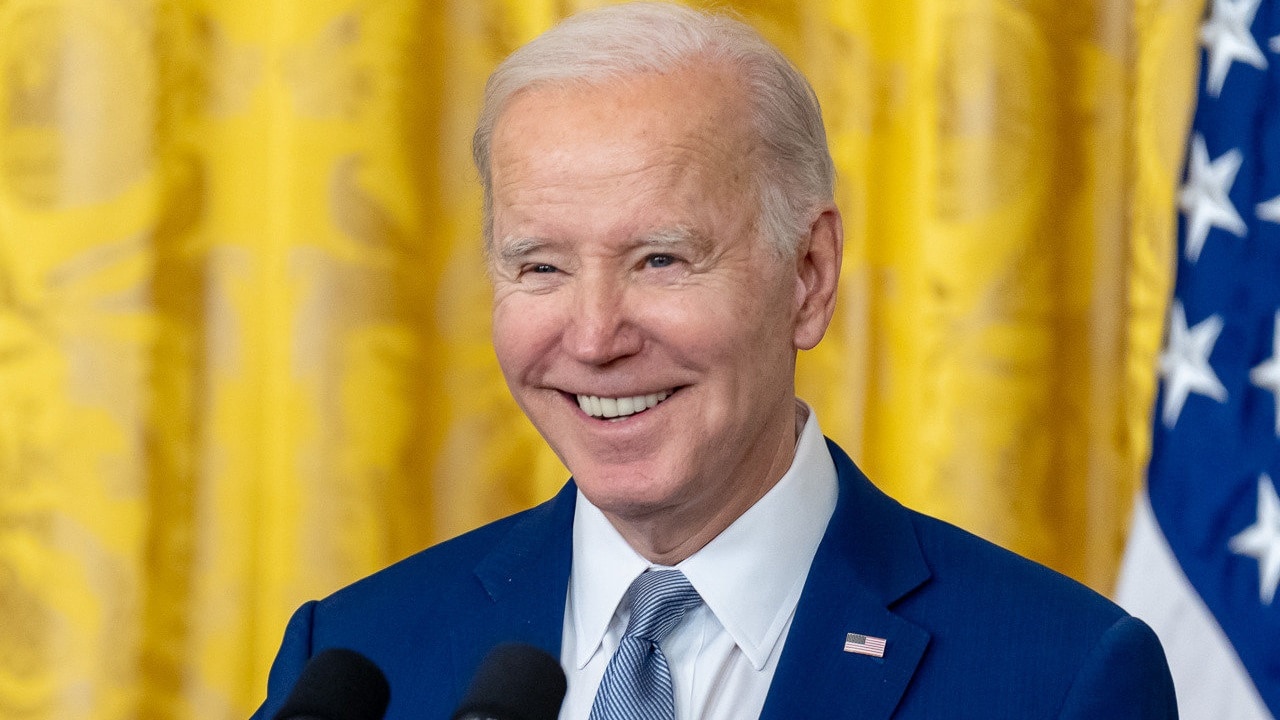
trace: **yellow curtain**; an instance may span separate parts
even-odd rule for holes
[[[487,288],[478,247],[478,190],[467,158],[468,136],[486,74],[504,54],[586,2],[531,0],[0,0],[0,719],[244,718],[260,699],[285,619],[294,607],[436,541],[549,496],[566,475],[508,397],[488,344]],[[1169,281],[1173,197],[1193,93],[1200,0],[744,0],[726,3],[776,41],[813,80],[827,112],[849,242],[840,310],[827,341],[802,358],[800,393],[817,407],[823,424],[888,492],[1106,590],[1114,571],[1131,496],[1145,460],[1154,362]]]

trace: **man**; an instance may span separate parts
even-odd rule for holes
[[[938,521],[908,511],[877,491],[834,444],[824,443],[814,414],[794,397],[795,354],[818,343],[833,315],[843,236],[832,189],[834,175],[816,100],[806,81],[755,32],[737,21],[662,4],[635,4],[577,15],[515,53],[491,77],[474,145],[484,186],[495,349],[513,396],[574,476],[557,498],[419,554],[295,613],[276,662],[260,717],[270,718],[309,657],[330,646],[356,648],[384,668],[393,690],[388,717],[448,717],[486,651],[502,641],[528,641],[558,656],[570,682],[561,718],[622,717],[643,705],[651,718],[1176,718],[1171,681],[1157,640],[1147,627],[1083,586]],[[639,630],[653,616],[661,631]]]

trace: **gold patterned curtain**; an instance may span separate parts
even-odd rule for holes
[[[585,2],[537,0],[0,0],[0,719],[243,718],[257,705],[286,617],[294,607],[433,542],[549,496],[566,475],[509,399],[489,347],[475,176],[468,162],[468,136],[486,74],[504,54]],[[818,408],[823,425],[891,494],[1107,590],[1117,561],[1130,499],[1145,460],[1154,364],[1169,281],[1173,197],[1193,94],[1200,0],[742,0],[728,4],[780,45],[814,81],[828,117],[849,241],[840,310],[827,341],[802,358],[800,393]]]

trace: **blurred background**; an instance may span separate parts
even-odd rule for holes
[[[432,543],[551,496],[567,475],[509,398],[490,348],[476,175],[469,162],[469,135],[487,74],[504,55],[568,13],[598,3],[543,0],[0,0],[0,719],[245,718],[257,705],[287,617],[295,607]],[[887,492],[1110,593],[1148,452],[1157,361],[1173,265],[1177,189],[1196,86],[1202,0],[745,0],[727,3],[783,49],[811,79],[825,107],[848,238],[839,310],[827,340],[801,358],[800,394],[817,409],[823,426]]]

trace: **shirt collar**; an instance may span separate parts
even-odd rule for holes
[[[575,627],[577,669],[582,669],[600,647],[611,620],[632,580],[650,567],[650,563],[631,548],[598,508],[589,502],[579,489],[577,495],[573,529],[573,552],[569,588],[572,617]]]
[[[797,399],[798,410],[805,417],[791,467],[768,493],[707,545],[678,565],[722,626],[757,670],[763,668],[789,621],[799,599],[811,563],[836,504],[837,488],[836,471],[814,413]],[[584,666],[601,645],[609,625],[633,579],[652,565],[628,545],[599,509],[578,493],[573,533],[573,555],[570,588],[578,667]]]

